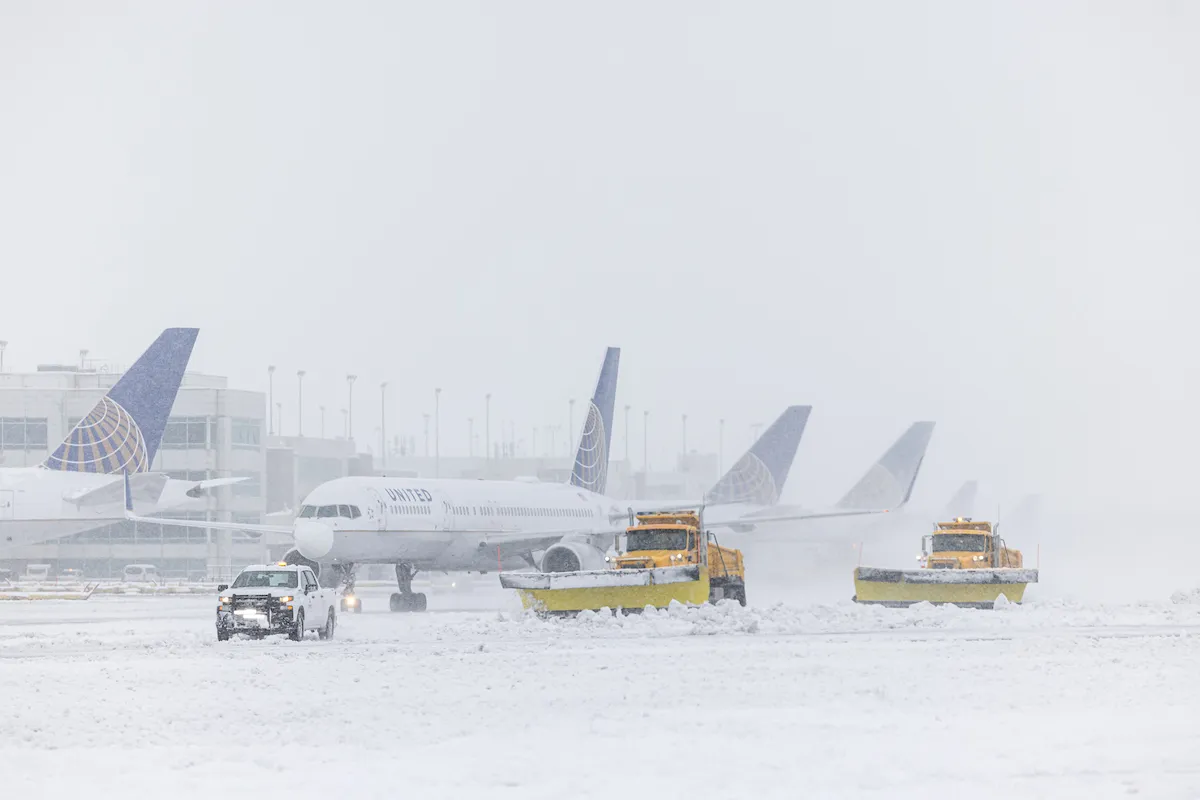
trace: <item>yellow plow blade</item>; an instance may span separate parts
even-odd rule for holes
[[[908,570],[859,567],[854,572],[856,602],[901,607],[923,602],[981,608],[991,608],[1002,593],[1009,602],[1021,603],[1027,584],[1038,582],[1038,571],[1033,569],[994,568],[980,569],[916,569]]]
[[[641,609],[648,605],[660,608],[668,607],[673,600],[683,604],[702,605],[709,599],[709,582],[707,573],[696,566],[649,569],[616,569],[554,573],[502,573],[500,579],[502,587],[516,589],[525,608],[546,613],[559,613],[603,609]]]

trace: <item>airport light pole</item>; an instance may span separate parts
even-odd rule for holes
[[[683,465],[686,472],[687,442],[687,420],[688,416],[685,412],[682,416],[682,456],[684,463]]]
[[[353,440],[353,385],[357,378],[355,374],[347,374],[348,398],[347,435],[347,440]]]
[[[648,420],[650,413],[647,409],[644,411],[643,434],[643,450],[643,473],[648,475]]]
[[[386,469],[387,465],[386,428],[386,395],[387,381],[380,383],[381,399],[381,424],[380,428],[381,448],[381,462],[384,469]]]
[[[723,437],[724,433],[725,419],[722,417],[719,421],[719,435],[718,458],[718,474],[723,474]]]
[[[302,390],[303,382],[306,372],[305,370],[297,370],[298,386],[298,437],[303,438],[302,427],[303,411],[302,401],[303,395]]]
[[[8,342],[5,340],[0,340],[0,373],[3,373],[4,369],[4,353],[6,349]]]
[[[435,392],[434,433],[435,449],[435,478],[440,477],[440,399],[441,387],[436,387]]]
[[[273,399],[273,378],[276,368],[274,365],[269,365],[267,369],[269,386],[268,391],[268,406],[270,419],[269,426],[269,435],[275,435],[275,405]]]
[[[628,404],[624,406],[624,421],[625,459],[628,465],[629,459],[629,413],[632,407]]]

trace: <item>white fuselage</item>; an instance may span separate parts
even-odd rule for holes
[[[122,476],[94,473],[49,470],[38,467],[15,468],[0,468],[0,547],[37,544],[124,520],[126,511],[123,500],[91,505],[72,502],[69,498],[107,486],[121,484]],[[182,500],[193,501],[183,493],[196,484],[190,481],[168,481],[162,498],[179,496],[180,502],[171,506],[164,506],[159,502],[135,502],[135,511],[142,513],[157,513],[169,507],[186,506]],[[118,498],[124,496],[122,491],[115,493]]]
[[[499,554],[489,543],[489,534],[518,533],[577,533],[581,535],[608,533],[621,523],[611,517],[623,513],[618,501],[565,484],[480,480],[347,477],[325,483],[306,496],[297,525],[313,519],[333,530],[332,548],[320,560],[337,563],[411,563],[423,569],[448,570],[496,570],[498,559],[511,564],[512,554]],[[347,508],[358,516],[345,516]],[[331,516],[335,505],[340,516]]]

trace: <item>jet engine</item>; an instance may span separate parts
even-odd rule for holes
[[[585,541],[561,541],[548,548],[542,557],[541,568],[542,572],[566,572],[604,569],[606,552]]]

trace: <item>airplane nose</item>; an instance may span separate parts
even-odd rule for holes
[[[333,530],[325,524],[307,519],[298,519],[294,527],[294,539],[297,550],[306,558],[317,560],[325,556],[331,551],[333,544]]]

